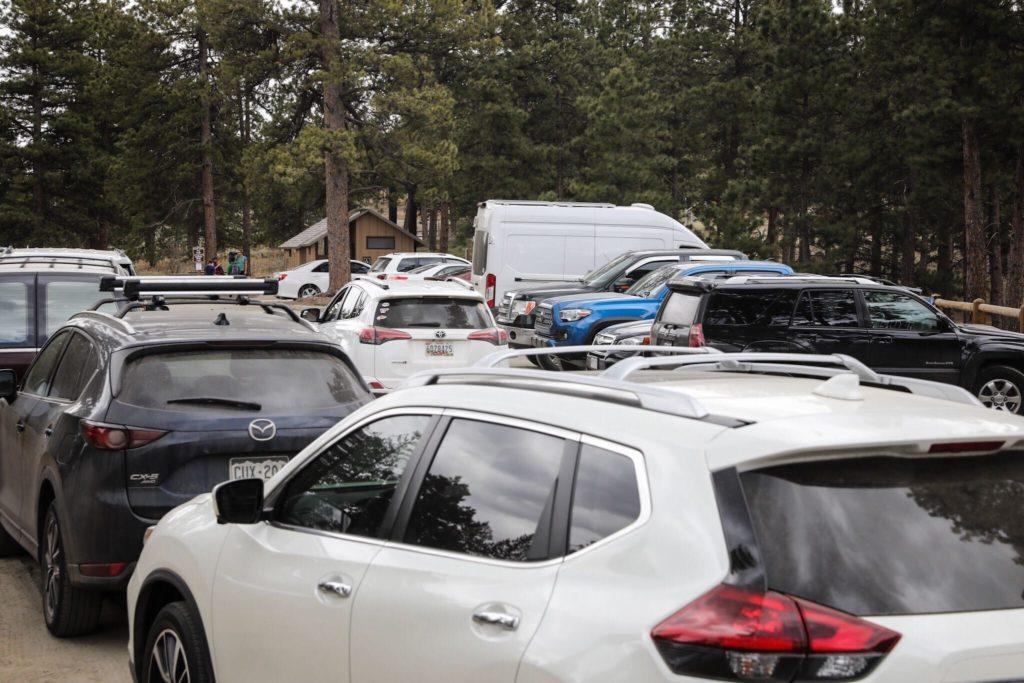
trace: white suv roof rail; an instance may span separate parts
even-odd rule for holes
[[[463,379],[465,383],[502,381],[526,388],[555,392],[581,394],[580,388],[566,389],[570,384],[583,385],[593,398],[602,398],[593,388],[598,387],[631,395],[633,404],[662,412],[699,419],[707,419],[710,413],[694,398],[676,390],[665,390],[649,384],[628,381],[631,374],[644,369],[677,367],[701,371],[746,372],[786,376],[801,375],[828,379],[841,374],[853,374],[862,382],[883,388],[974,406],[980,405],[976,398],[962,387],[936,382],[877,373],[856,359],[842,354],[822,355],[787,353],[723,353],[708,347],[697,348],[652,346],[642,348],[632,345],[592,345],[541,349],[505,350],[495,352],[481,359],[473,367],[419,373],[408,380],[405,386],[420,386],[438,383],[439,378]],[[540,355],[577,354],[591,351],[616,351],[669,353],[673,356],[635,357],[625,359],[598,375],[590,375],[495,367],[500,363],[513,358]]]

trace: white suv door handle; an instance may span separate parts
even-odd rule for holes
[[[325,581],[318,584],[318,589],[323,592],[334,594],[343,598],[348,598],[352,592],[352,588],[350,585],[337,581]]]
[[[497,625],[508,631],[513,631],[517,629],[520,620],[517,616],[501,612],[487,611],[481,611],[473,614],[473,619],[476,623]]]

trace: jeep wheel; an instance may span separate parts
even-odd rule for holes
[[[310,284],[306,284],[301,287],[298,292],[298,298],[309,298],[319,295],[321,290],[317,286]]]
[[[149,631],[141,665],[142,683],[208,683],[213,680],[208,649],[198,617],[194,615],[184,602],[174,602],[165,606],[157,615]]]
[[[985,407],[996,410],[1020,414],[1024,405],[1024,374],[1013,368],[1005,366],[991,366],[984,369],[979,373],[975,388],[975,394]]]
[[[56,637],[70,637],[92,633],[97,629],[102,606],[103,596],[101,592],[85,590],[72,586],[67,568],[67,560],[55,503],[51,503],[44,520],[39,552],[44,619],[48,630]]]

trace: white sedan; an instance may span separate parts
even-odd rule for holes
[[[273,277],[278,278],[278,297],[283,298],[298,299],[316,296],[329,289],[329,278],[328,261],[324,259],[319,259],[300,265],[293,269],[274,273]],[[361,261],[350,260],[352,275],[360,275],[369,272],[369,265]]]
[[[987,409],[958,387],[882,375],[843,355],[691,353],[687,356],[626,359],[599,376],[486,367],[433,372],[353,413],[292,459],[271,481],[247,479],[228,482],[165,515],[148,539],[128,587],[129,651],[137,681],[273,683],[645,683],[754,682],[972,683],[1020,681],[1024,665],[1024,556],[1019,507],[1024,488],[1024,419]]]

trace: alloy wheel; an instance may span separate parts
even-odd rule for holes
[[[984,406],[996,410],[1015,413],[1019,412],[1022,400],[1021,390],[1011,381],[997,378],[985,383],[978,392],[978,397]]]
[[[185,650],[177,633],[171,629],[165,629],[158,636],[154,642],[151,657],[149,674],[147,680],[151,682],[160,681],[164,683],[191,683],[189,665]]]
[[[56,515],[52,514],[47,516],[45,530],[45,545],[43,553],[44,593],[44,607],[48,621],[52,623],[56,617],[58,606],[62,576],[62,551],[59,528]]]
[[[299,298],[308,298],[313,296],[318,295],[320,290],[316,287],[311,285],[306,285],[301,288],[299,292]]]

